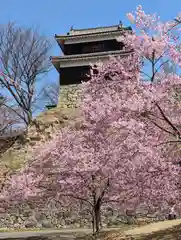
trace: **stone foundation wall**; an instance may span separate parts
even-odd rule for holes
[[[81,206],[80,210],[72,208],[63,208],[65,207],[54,208],[52,205],[48,207],[42,208],[36,208],[32,209],[24,204],[20,209],[17,208],[13,209],[8,213],[5,211],[0,213],[0,228],[61,228],[67,228],[86,227],[91,228],[91,221],[92,219],[86,206]],[[155,216],[155,214],[151,215],[145,214],[138,214],[137,212],[135,216],[127,216],[121,211],[115,210],[109,207],[104,208],[106,209],[102,209],[101,217],[101,221],[104,228],[105,227],[118,226],[122,224],[130,224],[143,225],[147,223],[156,222],[154,221],[164,220],[163,216]]]
[[[73,108],[77,107],[78,99],[80,95],[80,84],[76,84],[72,85],[65,85],[60,87],[60,91],[59,100],[58,106],[62,108]]]
[[[56,228],[73,228],[86,227],[91,228],[91,216],[84,212],[81,213],[65,211],[64,212],[58,211],[52,211],[51,213],[47,211],[32,211],[34,212],[29,212],[17,214],[0,214],[0,228]],[[156,219],[152,218],[142,218],[134,219],[134,218],[117,214],[112,215],[111,212],[107,212],[107,213],[101,216],[103,228],[104,227],[118,226],[122,224],[135,224],[142,225],[156,221]]]

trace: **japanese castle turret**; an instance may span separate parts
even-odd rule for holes
[[[101,27],[85,29],[75,29],[71,28],[69,32],[65,35],[55,35],[55,38],[61,49],[63,53],[63,56],[57,56],[51,57],[52,63],[58,72],[60,81],[60,93],[59,106],[69,108],[76,107],[76,102],[79,95],[79,84],[83,81],[88,81],[88,74],[90,70],[90,66],[91,64],[95,65],[98,61],[104,61],[108,60],[110,55],[115,56],[125,56],[130,53],[124,49],[124,42],[118,41],[117,42],[117,38],[124,34],[126,30],[130,32],[132,31],[131,27],[123,27],[121,23],[118,25],[106,27]]]

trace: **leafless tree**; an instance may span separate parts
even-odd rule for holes
[[[32,120],[32,105],[36,97],[35,94],[37,79],[44,74],[46,74],[50,69],[51,64],[49,60],[49,51],[51,47],[50,41],[46,37],[42,36],[36,31],[30,28],[17,27],[14,23],[10,23],[6,25],[0,25],[0,72],[1,70],[0,79],[0,86],[13,98],[6,107],[10,107],[14,111],[16,111],[14,107],[10,106],[10,102],[16,105],[16,108],[21,109],[21,111],[17,113],[26,125],[30,124]]]
[[[16,112],[11,110],[11,108],[7,108],[5,105],[6,100],[1,94],[0,99],[0,136],[9,135],[11,135],[11,133],[16,126],[21,123],[20,119],[16,113]],[[18,112],[18,109],[15,110]]]
[[[46,105],[50,105],[53,106],[57,105],[58,101],[59,93],[59,87],[60,89],[59,85],[58,85],[54,83],[50,85],[47,85],[43,90],[42,88],[42,93],[41,98],[45,100],[46,100]]]
[[[3,133],[8,126],[9,124],[9,122],[7,122],[5,117],[4,116],[4,111],[3,111],[5,99],[1,96],[0,97],[0,135]]]

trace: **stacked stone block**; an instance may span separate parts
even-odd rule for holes
[[[71,85],[62,85],[60,88],[60,93],[58,106],[62,108],[76,108],[78,106],[78,102],[80,94],[80,84],[73,84]]]

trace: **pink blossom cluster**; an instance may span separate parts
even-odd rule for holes
[[[173,61],[180,66],[181,62],[180,53],[180,33],[179,22],[172,21],[170,22],[160,22],[160,18],[155,14],[151,15],[147,14],[143,11],[142,6],[138,6],[135,14],[129,13],[128,12],[127,16],[131,23],[135,24],[137,31],[132,34],[127,34],[125,37],[125,42],[127,42],[128,46],[134,49],[134,51],[138,53],[138,55],[155,62],[155,66],[159,64],[160,60],[167,60],[168,58]],[[179,15],[178,18],[179,20]]]

